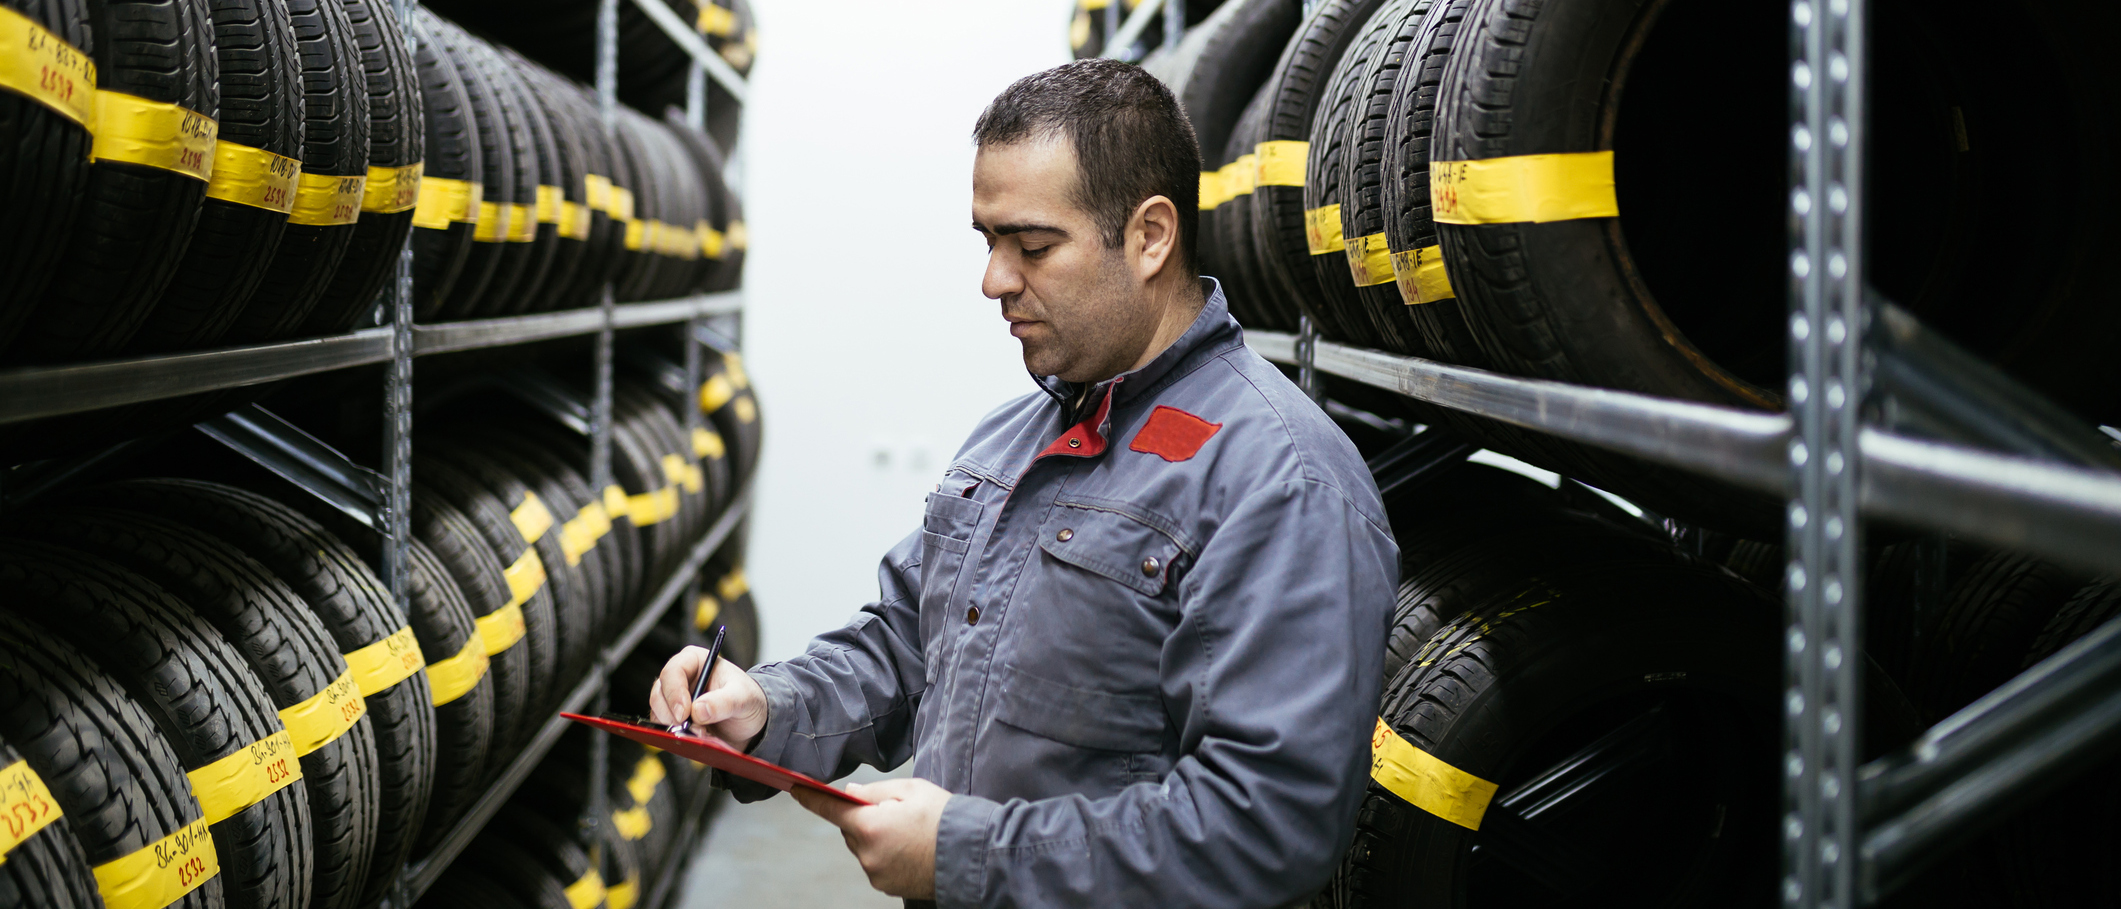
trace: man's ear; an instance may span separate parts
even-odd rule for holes
[[[1175,205],[1167,196],[1155,195],[1143,201],[1131,216],[1126,233],[1126,245],[1138,279],[1146,283],[1159,275],[1177,257],[1179,224]]]

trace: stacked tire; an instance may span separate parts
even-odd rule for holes
[[[416,446],[407,611],[400,611],[368,560],[383,544],[371,529],[257,469],[228,462],[209,480],[142,476],[56,494],[0,522],[0,573],[11,591],[0,621],[0,794],[12,818],[27,822],[0,868],[5,905],[366,906],[386,898],[405,865],[430,852],[538,731],[599,655],[658,593],[678,601],[649,644],[684,645],[702,608],[693,590],[663,591],[733,496],[726,448],[704,415],[698,432],[685,432],[681,399],[634,377],[617,383],[612,487],[592,492],[582,471],[588,446],[553,419],[512,414],[421,436]],[[732,592],[728,623],[749,623],[749,600],[724,562],[701,581]],[[676,802],[631,776],[645,813],[675,833]],[[694,769],[672,765],[672,792],[694,793]],[[673,841],[651,843],[654,862],[676,860]],[[755,623],[740,625],[741,652],[755,653]]]

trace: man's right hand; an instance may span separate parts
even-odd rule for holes
[[[675,726],[690,716],[695,732],[709,733],[730,747],[744,752],[763,729],[768,719],[768,704],[762,688],[743,670],[727,660],[718,658],[706,691],[696,700],[690,700],[693,684],[706,659],[707,649],[690,645],[669,659],[648,696],[652,720],[662,725]]]

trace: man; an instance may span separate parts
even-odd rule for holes
[[[854,787],[874,808],[798,792],[797,801],[838,826],[876,888],[947,907],[1271,907],[1301,903],[1325,883],[1347,843],[1364,790],[1383,648],[1396,579],[1396,552],[1375,486],[1349,441],[1278,371],[1245,347],[1218,286],[1192,266],[1200,163],[1194,134],[1168,90],[1135,66],[1087,59],[1022,79],[993,101],[976,125],[973,220],[992,250],[982,290],[1000,306],[1039,390],[994,411],[973,433],[928,499],[923,526],[887,554],[878,572],[883,596],[794,659],[745,672],[718,662],[705,695],[688,705],[695,725],[760,757],[824,779],[914,759],[916,777]],[[658,722],[681,721],[705,652],[690,647],[667,663],[650,698]],[[740,799],[772,794],[739,780]]]

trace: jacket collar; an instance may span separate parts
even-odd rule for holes
[[[1051,376],[1033,378],[1060,406],[1063,425],[1071,425],[1091,415],[1109,412],[1105,405],[1106,392],[1117,384],[1116,403],[1123,405],[1142,396],[1154,394],[1201,363],[1244,344],[1242,329],[1229,313],[1227,300],[1217,278],[1201,277],[1206,302],[1194,321],[1178,339],[1144,366],[1086,388]]]

